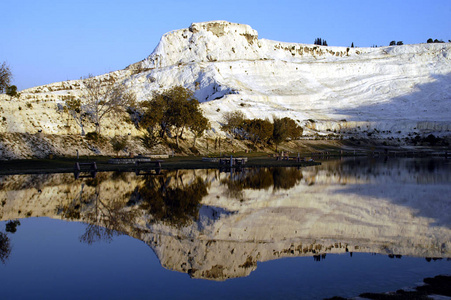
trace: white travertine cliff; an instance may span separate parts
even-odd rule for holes
[[[344,136],[366,136],[370,131],[373,137],[403,137],[410,133],[450,136],[451,125],[451,43],[406,45],[375,48],[350,48],[279,42],[258,38],[258,32],[249,26],[222,21],[213,21],[202,23],[194,23],[188,28],[173,31],[164,35],[152,54],[140,62],[135,63],[122,70],[98,76],[97,80],[113,78],[135,92],[140,100],[145,100],[155,91],[181,85],[193,90],[213,128],[208,134],[212,136],[224,134],[220,129],[223,113],[241,109],[250,118],[291,117],[305,128],[304,134],[309,135],[335,132]],[[84,87],[82,80],[71,80],[23,90],[21,100],[11,100],[1,94],[0,133],[34,133],[40,130],[46,135],[79,134],[79,129],[73,121],[57,107],[69,96],[77,96]],[[137,134],[136,130],[121,118],[111,118],[106,121],[104,133],[111,136],[124,133]],[[92,130],[91,125],[87,124],[86,131]],[[6,146],[4,152],[11,151]]]

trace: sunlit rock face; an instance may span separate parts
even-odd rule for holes
[[[143,61],[127,67],[131,70],[142,71],[127,81],[144,94],[161,86],[181,84],[195,91],[197,98],[204,103],[203,107],[211,121],[220,121],[220,115],[216,111],[243,110],[248,117],[268,117],[268,112],[278,116],[289,116],[306,124],[308,119],[315,120],[314,130],[323,131],[337,129],[350,134],[354,129],[359,132],[377,129],[395,135],[399,131],[405,133],[414,130],[446,133],[451,129],[449,115],[451,66],[449,60],[451,48],[449,44],[428,44],[373,48],[332,47],[278,42],[258,38],[258,33],[247,25],[235,24],[223,21],[195,23],[188,28],[174,31],[164,35],[153,53]],[[434,102],[426,102],[425,97]]]
[[[202,23],[194,23],[188,28],[173,31],[164,35],[155,49],[147,58],[124,69],[95,77],[97,81],[114,80],[125,85],[136,93],[140,101],[148,99],[152,93],[178,85],[191,89],[202,104],[203,111],[210,120],[213,130],[208,133],[215,136],[224,134],[220,129],[223,113],[236,110],[242,110],[248,118],[290,117],[304,127],[304,135],[325,135],[331,132],[348,137],[367,137],[369,133],[374,138],[404,137],[410,134],[449,136],[451,128],[451,62],[451,43],[421,44],[372,48],[350,48],[279,42],[258,38],[258,32],[249,26],[222,21],[213,21]],[[33,133],[78,135],[80,130],[74,121],[60,109],[65,100],[73,96],[77,97],[85,88],[83,80],[70,80],[24,90],[20,100],[12,100],[5,96],[0,97],[2,104],[0,133]],[[126,132],[134,135],[138,134],[133,125],[125,122],[123,117],[105,119],[104,134],[111,136]],[[12,144],[0,150],[7,155],[15,142],[29,145],[30,141],[23,142],[17,137],[8,137]],[[93,124],[86,123],[86,131],[93,130]],[[52,144],[57,148],[63,142],[54,140]],[[15,156],[26,150],[24,146]]]
[[[97,178],[73,180],[72,174],[7,176],[2,178],[0,194],[2,220],[43,216],[84,222],[89,224],[80,240],[89,243],[112,238],[118,234],[127,234],[146,242],[154,251],[165,268],[188,273],[191,277],[218,280],[246,276],[257,267],[257,262],[292,256],[313,256],[319,260],[331,253],[362,252],[442,258],[451,257],[451,220],[449,214],[451,173],[444,161],[405,159],[404,160],[342,161],[327,162],[322,165],[300,169],[290,168],[253,169],[240,172],[226,173],[215,170],[182,170],[155,176],[137,176],[132,173],[101,174]]]

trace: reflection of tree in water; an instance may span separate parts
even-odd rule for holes
[[[105,242],[109,243],[112,241],[113,237],[123,234],[119,232],[99,225],[93,224],[88,224],[87,226],[84,234],[80,236],[80,241],[82,242],[90,245],[96,242],[104,241]]]
[[[20,221],[18,220],[10,220],[7,224],[6,222],[5,230],[6,232],[15,233],[17,230],[17,226],[20,226]]]
[[[326,253],[322,253],[324,254],[314,255],[313,257],[314,261],[319,262],[322,260],[325,260],[326,256]]]
[[[273,175],[270,169],[264,168],[262,169],[256,169],[249,172],[247,176],[246,176],[241,180],[240,180],[242,188],[245,189],[257,189],[255,190],[263,189],[267,190],[268,189],[274,184]]]
[[[172,226],[181,227],[188,225],[199,217],[199,209],[202,198],[208,194],[207,185],[200,177],[196,177],[191,184],[185,185],[181,177],[179,178],[176,176],[177,184],[174,186],[170,184],[172,177],[165,175],[163,176],[147,176],[143,184],[136,189],[130,200],[129,204],[139,203],[140,207],[144,209],[150,213],[156,222],[160,221]],[[179,184],[180,178],[181,184]]]
[[[111,195],[111,183],[118,183],[122,181],[127,182],[127,176],[121,173],[109,174],[100,174],[96,178],[84,180],[76,197],[58,207],[57,213],[67,219],[85,221],[87,225],[85,233],[80,237],[80,241],[91,244],[97,241],[103,241],[110,242],[116,235],[137,233],[138,229],[134,227],[137,218],[142,215],[144,209],[156,221],[161,221],[171,225],[184,226],[198,218],[201,199],[207,194],[207,185],[199,176],[189,185],[184,185],[182,177],[163,175],[157,177],[148,175],[141,186],[136,188],[135,192],[106,198],[102,197],[103,190],[105,195]],[[173,177],[177,178],[176,185],[170,184]],[[135,203],[140,205],[133,207]]]
[[[282,189],[287,190],[292,188],[301,182],[301,181],[303,177],[302,173],[299,169],[295,168],[274,168],[272,170],[274,185],[274,190],[277,190]]]
[[[9,238],[7,234],[0,232],[0,261],[4,264],[5,264],[11,253],[12,246]],[[11,220],[6,223],[5,227],[5,231],[14,234],[17,230],[17,226],[20,226],[20,221],[18,220]]]
[[[286,189],[291,189],[301,181],[302,177],[301,171],[295,168],[258,168],[254,169],[246,169],[241,173],[231,176],[221,180],[221,184],[226,185],[227,187],[227,196],[238,199],[243,199],[243,190],[250,189],[258,190],[263,189],[268,190],[272,185],[273,190]]]
[[[1,260],[3,264],[5,264],[11,252],[11,245],[9,237],[4,233],[2,232],[0,232],[0,260]]]
[[[221,180],[221,184],[228,186],[225,192],[226,197],[231,198],[233,198],[241,200],[244,198],[243,188],[241,183],[239,180],[235,180],[228,178],[226,178]]]
[[[221,184],[225,185],[227,186],[226,195],[228,197],[242,200],[244,196],[243,191],[245,189],[263,189],[267,190],[269,187],[273,186],[273,182],[274,183],[272,174],[269,169],[265,168],[254,168],[250,169],[246,169],[239,173],[232,173],[231,176],[221,180]]]
[[[102,191],[101,184],[105,179],[100,176],[94,179],[90,179],[81,184],[81,188],[77,197],[70,202],[58,208],[58,214],[61,214],[64,218],[74,220],[81,220],[88,223],[84,234],[80,237],[80,241],[89,244],[99,241],[111,242],[113,237],[121,235],[126,232],[129,233],[132,231],[135,218],[140,214],[136,209],[129,209],[126,205],[128,200],[123,197],[108,199],[102,199],[101,195]]]
[[[64,218],[72,220],[81,220],[82,216],[81,212],[88,207],[98,199],[98,195],[100,192],[100,186],[103,181],[107,180],[107,173],[99,173],[95,178],[91,178],[87,179],[81,184],[81,188],[78,197],[74,198],[70,203],[58,206],[57,215],[62,215]],[[95,190],[94,195],[92,192],[92,188],[96,189]]]
[[[139,216],[139,212],[134,209],[127,209],[125,202],[118,199],[107,201],[100,200],[98,188],[96,190],[95,196],[92,203],[94,205],[94,209],[89,210],[83,217],[89,222],[84,234],[80,237],[80,241],[90,244],[99,241],[111,242],[113,237],[121,235],[125,233],[130,234],[133,228],[134,220]]]

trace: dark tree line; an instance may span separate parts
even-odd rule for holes
[[[314,42],[315,46],[316,45],[328,46],[327,41],[320,38],[316,38]]]
[[[427,40],[427,43],[444,43],[444,41],[442,40],[437,40],[439,39],[432,40],[434,39],[430,38]],[[451,42],[450,40],[449,42]]]
[[[392,46],[399,45],[397,46],[402,45],[403,45],[403,42],[402,41],[398,41],[392,40],[394,41],[391,41],[389,45]]]

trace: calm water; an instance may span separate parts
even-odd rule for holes
[[[183,170],[138,176],[133,173],[101,173],[95,178],[74,179],[72,174],[0,176],[0,279],[3,299],[116,299],[215,298],[262,299],[273,298],[318,299],[335,296],[354,297],[364,292],[381,292],[416,286],[423,278],[443,274],[451,274],[451,196],[451,162],[441,159],[380,159],[327,160],[320,166],[304,168],[262,168],[229,173],[212,170]]]

